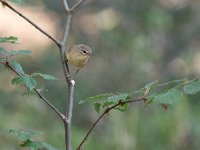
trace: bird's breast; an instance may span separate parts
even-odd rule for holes
[[[73,55],[69,54],[67,56],[68,61],[77,68],[79,69],[85,66],[88,61],[89,57],[87,56],[79,55],[74,53]]]

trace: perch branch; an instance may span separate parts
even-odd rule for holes
[[[67,19],[64,31],[63,40],[61,42],[61,46],[59,47],[63,70],[65,77],[66,80],[68,85],[68,93],[67,104],[66,115],[68,119],[67,122],[64,122],[65,132],[65,138],[66,150],[72,150],[71,141],[71,122],[73,106],[73,101],[74,89],[75,81],[71,79],[70,70],[69,72],[68,62],[67,62],[65,57],[66,43],[67,39],[69,35],[70,27],[71,23],[72,15],[71,13],[68,13],[66,17],[67,17]]]
[[[70,71],[69,68],[68,63],[65,57],[65,52],[67,45],[66,43],[69,36],[69,33],[71,25],[72,16],[75,11],[74,10],[78,8],[85,0],[79,0],[70,10],[67,1],[68,0],[63,0],[64,8],[65,6],[66,15],[66,19],[64,31],[63,37],[59,47],[61,60],[62,62],[62,66],[66,81],[67,81],[68,87],[68,96],[67,103],[66,116],[68,119],[65,123],[64,121],[65,133],[65,138],[66,150],[72,150],[71,141],[71,124],[73,108],[74,95],[74,91],[75,81],[71,79]]]
[[[64,32],[60,47],[59,46],[60,53],[60,57],[62,62],[62,66],[65,77],[68,87],[68,93],[66,115],[65,115],[68,119],[68,120],[64,122],[65,132],[65,138],[66,150],[72,150],[71,141],[71,122],[73,106],[73,101],[74,89],[75,81],[71,79],[70,71],[69,70],[68,63],[65,57],[66,43],[69,36],[69,34],[71,23],[72,15],[71,13],[67,13],[66,16],[66,20],[65,25]],[[68,9],[69,8],[65,7],[65,10],[68,11]],[[67,5],[67,0],[66,3]]]

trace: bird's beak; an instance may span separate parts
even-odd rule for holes
[[[86,53],[91,56],[94,54],[90,53]]]

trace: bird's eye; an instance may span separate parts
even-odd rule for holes
[[[85,50],[81,51],[85,54],[87,53]]]

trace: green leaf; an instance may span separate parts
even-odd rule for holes
[[[187,79],[181,79],[177,80],[173,80],[165,83],[159,84],[159,86],[165,86],[176,83],[181,83],[187,81]]]
[[[13,135],[19,139],[23,141],[23,143],[19,146],[29,148],[32,150],[46,149],[47,150],[57,150],[56,148],[51,145],[48,144],[44,142],[36,141],[32,141],[33,138],[39,136],[40,136],[44,133],[35,130],[23,129],[10,129],[10,130],[2,132],[4,136],[9,134]]]
[[[28,91],[24,92],[20,95],[23,96],[27,96],[25,95],[30,96],[35,95],[37,94],[33,91]]]
[[[8,52],[2,47],[0,47],[0,54],[2,54],[3,53],[4,54]]]
[[[19,76],[14,78],[11,80],[12,85],[13,84],[18,84],[24,82],[25,82],[24,77],[23,76]]]
[[[45,79],[46,80],[56,80],[58,79],[54,77],[54,76],[40,73],[34,73],[30,76],[39,76]]]
[[[119,100],[126,100],[127,96],[128,98],[128,93],[118,93],[120,94],[116,94],[107,98],[105,101],[107,102],[111,102],[118,103]]]
[[[80,104],[87,102],[91,102],[93,103],[100,102],[113,102],[115,103],[119,101],[120,100],[124,100],[128,97],[128,93],[120,93],[116,94],[108,93],[104,93],[106,94],[102,94],[87,98],[85,100],[81,101],[80,101],[79,105]]]
[[[9,52],[9,56],[12,56],[10,57],[17,55],[31,55],[32,53],[32,51],[30,50],[10,50]]]
[[[104,100],[113,95],[112,93],[104,93],[106,94],[102,94],[90,97],[83,100],[78,103],[81,104],[88,102],[92,102],[95,103],[93,102]]]
[[[198,93],[196,92],[200,92],[200,80],[196,80],[198,81],[192,82],[184,86],[183,89],[185,94],[191,94],[192,95]]]
[[[23,75],[25,76],[19,76],[12,79],[11,82],[13,84],[25,83],[26,87],[29,88],[30,92],[29,90],[29,95],[30,93],[33,89],[34,88],[36,87],[36,82],[32,77],[28,75]]]
[[[14,67],[14,68],[18,73],[23,74],[24,74],[24,72],[20,64],[17,62],[13,60],[12,60],[9,62],[12,67]]]
[[[32,150],[39,150],[45,148],[47,150],[58,150],[56,148],[51,145],[48,144],[44,142],[34,141],[27,139],[27,140],[23,142],[20,146],[22,147],[26,147],[31,149]]]
[[[154,92],[150,94],[145,98],[147,98],[145,102],[145,105],[153,103],[154,97],[158,95],[158,93]]]
[[[127,102],[126,104],[120,105],[116,108],[114,109],[121,111],[121,112],[125,112],[128,108],[129,106]]]
[[[101,102],[102,108],[107,108],[105,107],[111,106],[118,103],[118,101],[103,101]]]
[[[156,85],[157,85],[158,81],[157,79],[156,81],[154,81],[144,86],[145,88],[146,89],[150,89]]]
[[[123,93],[113,94],[108,93],[104,94],[98,95],[91,97],[90,97],[85,100],[80,102],[80,103],[91,102],[93,103],[95,111],[99,113],[101,110],[106,108],[109,107],[113,106],[113,105],[118,103],[121,100],[125,101],[129,96],[129,94],[127,93]]]
[[[0,43],[7,43],[5,42],[10,43],[17,43],[18,38],[13,36],[8,36],[10,37],[0,37]]]
[[[97,113],[99,113],[102,108],[102,104],[100,103],[95,103],[94,106],[94,108]]]
[[[51,145],[48,144],[44,142],[42,142],[42,147],[47,149],[48,150],[58,150],[56,148]]]
[[[2,47],[0,47],[0,58],[2,62],[2,59],[6,59],[7,53],[7,51]]]
[[[153,99],[153,102],[160,103],[168,104],[172,104],[180,100],[181,100],[181,99],[183,95],[183,94],[182,92],[178,90],[173,88],[166,92],[161,94],[155,95]]]
[[[32,150],[38,150],[42,148],[43,148],[42,144],[43,143],[39,142],[32,141],[28,139],[27,140],[23,142],[20,146],[21,147],[26,147],[31,149]]]
[[[35,88],[36,86],[36,81],[30,76],[24,76],[23,75],[25,84],[29,89],[30,91],[34,89],[32,88]]]
[[[21,140],[25,141],[24,140],[32,139],[34,137],[39,136],[43,133],[35,130],[23,129],[9,129],[11,130],[7,131],[7,134],[11,134],[15,136]]]
[[[158,80],[157,80],[155,81],[154,81],[145,85],[145,86],[136,91],[134,91],[134,93],[143,94],[144,94],[146,90],[150,91],[151,89],[155,87],[158,83]]]

